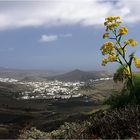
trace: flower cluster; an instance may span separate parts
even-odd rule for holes
[[[136,41],[133,39],[127,39],[129,40],[125,40],[124,43],[125,45],[129,45],[133,47],[137,46],[137,41]]]
[[[101,49],[99,50],[101,50],[103,55],[108,54],[112,54],[112,53],[114,49],[114,47],[113,42],[105,42],[101,47]]]
[[[114,40],[114,44],[113,42],[106,42],[102,45],[100,49],[103,55],[108,55],[107,57],[102,59],[102,65],[104,66],[109,62],[115,62],[115,61],[120,63],[121,65],[125,66],[124,73],[124,75],[129,75],[131,67],[127,64],[130,64],[132,61],[132,59],[134,63],[137,68],[140,68],[140,59],[134,57],[134,56],[129,59],[129,60],[125,57],[126,55],[126,48],[124,48],[128,45],[133,47],[137,46],[137,41],[131,38],[127,40],[124,41],[124,44],[121,43],[121,37],[126,34],[127,34],[128,30],[127,28],[123,26],[119,27],[122,22],[119,16],[110,16],[106,18],[104,24],[106,28],[106,30],[104,34],[103,33],[103,38],[113,39]],[[111,35],[114,35],[112,38]],[[129,66],[127,68],[127,65]]]
[[[140,59],[139,59],[135,57],[134,58],[134,63],[136,67],[136,68],[140,68]]]
[[[128,29],[126,27],[122,26],[118,31],[119,35],[125,35],[128,31]]]
[[[99,50],[101,50],[103,55],[108,55],[108,57],[107,58],[103,58],[102,61],[102,65],[105,66],[108,62],[112,62],[117,61],[117,57],[114,51],[115,50],[113,42],[105,42],[101,47],[101,49]]]
[[[108,61],[111,62],[113,62],[117,60],[117,56],[115,54],[113,55],[110,54],[108,57]]]
[[[114,54],[109,54],[107,58],[103,58],[102,61],[102,66],[105,66],[108,62],[112,62],[117,61],[117,56]]]
[[[107,58],[103,58],[102,61],[102,66],[104,66],[108,63],[108,59]]]
[[[120,25],[121,21],[119,16],[110,16],[106,18],[105,19],[104,25],[106,26],[106,31],[111,30],[114,28],[116,28]]]

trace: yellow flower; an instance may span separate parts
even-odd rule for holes
[[[108,38],[109,37],[109,33],[104,33],[103,36],[103,38]]]
[[[120,16],[115,17],[118,19],[121,19]]]
[[[134,63],[136,68],[140,68],[140,59],[135,57],[134,59]]]
[[[133,47],[137,45],[137,42],[135,40],[131,39],[127,40],[129,41],[131,46],[133,46]]]
[[[125,35],[128,31],[128,29],[126,27],[122,26],[118,31],[119,35]]]
[[[113,42],[106,42],[102,45],[100,50],[101,50],[103,55],[113,53],[111,52],[115,49],[114,48]]]
[[[130,45],[130,44],[129,40],[125,40],[124,43],[126,45]]]
[[[113,42],[106,42],[106,44],[105,42],[106,46],[113,46]]]
[[[105,21],[112,22],[116,20],[120,20],[120,16],[110,16],[106,18],[105,17]]]
[[[102,61],[102,66],[105,66],[107,63],[108,62],[107,58],[103,58]]]
[[[137,42],[136,41],[132,43],[131,44],[132,48],[133,47],[137,46]]]
[[[105,19],[104,25],[106,26],[106,30],[113,30],[111,29],[116,28],[120,25],[121,21],[120,17],[118,16],[110,16],[106,18]]]
[[[115,55],[111,55],[111,53],[108,57],[108,61],[112,62],[117,60],[117,56]]]
[[[131,45],[133,47],[137,46],[137,41],[136,41],[133,39],[127,39],[129,40],[125,40],[124,43],[126,45]]]

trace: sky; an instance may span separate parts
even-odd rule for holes
[[[101,62],[102,56],[100,51],[100,47],[105,40],[102,39],[102,35],[105,29],[103,25],[104,19],[105,17],[114,15],[115,16],[121,16],[123,23],[129,30],[127,37],[133,38],[140,43],[140,9],[140,0],[41,0],[37,1],[29,0],[31,1],[26,0],[26,1],[21,0],[15,1],[0,1],[0,67],[14,68],[25,69],[41,69],[64,70],[80,69],[87,70],[113,70],[118,66],[115,64],[109,64],[105,67],[101,67]],[[136,50],[136,56],[140,58],[140,45],[133,49]]]

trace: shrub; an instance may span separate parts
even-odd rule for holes
[[[122,107],[129,104],[140,104],[139,100],[140,102],[140,76],[135,74],[133,80],[134,78],[134,82],[135,86],[133,93],[134,91],[134,93],[137,97],[137,100],[132,94],[131,95],[127,89],[126,90],[124,86],[124,88],[119,94],[118,92],[112,93],[112,95],[103,103],[109,105],[113,108],[114,108],[118,107],[116,108]]]
[[[111,106],[111,108],[117,108],[122,107],[129,104],[134,104],[135,100],[134,102],[134,98],[133,100],[132,97],[130,95],[130,93],[129,95],[126,91],[122,94],[123,93],[114,93],[103,103]]]
[[[140,138],[140,106],[133,105],[135,106],[130,105],[119,109],[110,110],[106,111],[102,111],[95,113],[93,117],[92,116],[91,124],[86,130],[83,135],[85,137],[83,138],[91,139],[95,138],[108,139],[128,139],[126,138],[136,139]]]
[[[70,123],[66,122],[62,125],[56,130],[54,130],[50,132],[45,132],[38,130],[34,127],[33,127],[29,130],[24,130],[22,131],[20,136],[18,137],[21,139],[65,139],[80,138],[82,133],[84,132],[86,128],[90,126],[90,122],[86,121],[81,122],[83,123],[78,123],[72,122]]]
[[[38,130],[34,127],[33,127],[28,130],[26,129],[21,131],[18,139],[46,139],[47,138],[48,140],[49,137],[47,133],[45,132],[41,132],[43,131]]]
[[[81,122],[83,123],[74,123],[76,122],[69,123],[65,122],[64,125],[63,125],[57,130],[55,130],[49,133],[51,139],[73,139],[73,138],[77,139],[83,136],[80,135],[85,131],[86,128],[90,126],[90,122],[86,121]]]
[[[125,139],[129,138],[133,139],[140,138],[140,105],[129,105],[122,108],[111,109],[103,111],[99,111],[91,115],[89,119],[85,121],[77,123],[74,122],[70,123],[65,122],[64,124],[60,126],[61,127],[56,130],[51,131],[53,132],[43,132],[34,128],[29,129],[31,130],[26,130],[22,131],[20,136],[19,139],[98,139]]]

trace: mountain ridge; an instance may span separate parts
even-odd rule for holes
[[[87,81],[91,79],[96,80],[94,79],[103,78],[112,77],[112,74],[110,72],[104,71],[84,71],[77,69],[74,70],[60,75],[52,76],[47,77],[48,80],[53,80],[68,81],[72,81],[70,82],[79,81]]]
[[[41,70],[28,70],[16,69],[4,68],[0,67],[0,77],[3,78],[13,78],[22,81],[42,81],[51,80],[68,81],[72,82],[77,81],[86,81],[90,79],[94,79],[93,80],[100,78],[112,77],[112,73],[111,73],[107,71],[93,71],[95,70],[86,71],[78,69],[73,70],[68,72],[68,71],[58,71]]]

